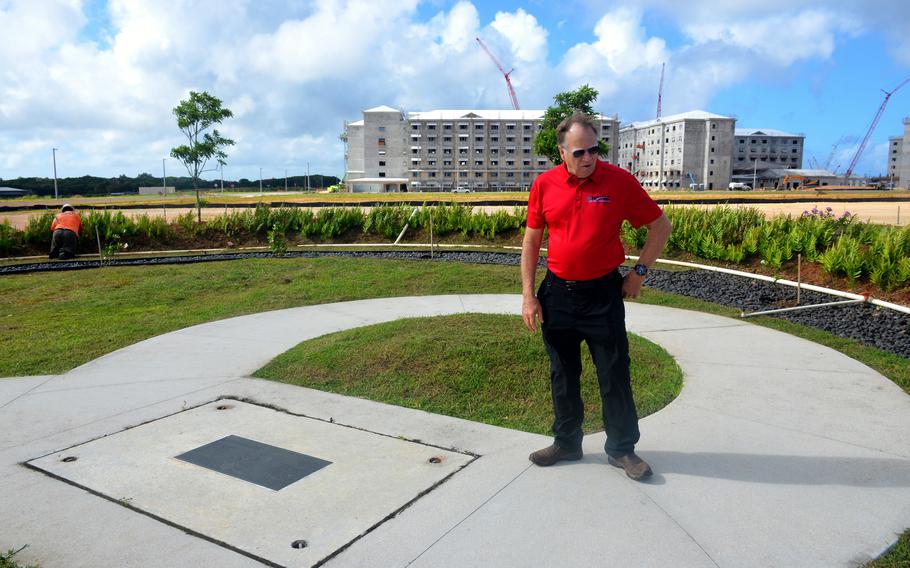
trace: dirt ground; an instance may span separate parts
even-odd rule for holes
[[[757,204],[728,204],[727,207],[740,208],[755,208],[764,213],[769,218],[786,215],[796,217],[816,207],[822,211],[829,207],[838,218],[846,212],[856,215],[860,221],[883,224],[906,226],[910,223],[910,201],[896,202],[856,202],[850,203],[820,201],[816,203],[779,203]],[[716,207],[713,205],[683,205],[687,207]]]
[[[905,226],[910,224],[910,200],[901,202],[857,202],[851,203],[819,201],[818,203],[779,203],[757,204],[730,204],[726,206],[740,208],[744,207],[755,208],[761,211],[769,218],[784,215],[798,216],[814,207],[824,210],[829,206],[837,217],[846,212],[857,215],[859,220],[873,223]],[[124,214],[135,217],[145,214],[152,216],[163,216],[169,220],[173,220],[179,215],[196,209],[187,207],[136,209],[123,210]],[[0,223],[7,219],[13,227],[22,230],[27,225],[29,217],[41,214],[33,211],[26,212],[0,213]],[[249,208],[209,207],[202,210],[203,219],[212,218],[233,210],[249,210]],[[501,207],[497,206],[484,206],[480,208],[486,211],[501,209],[512,210],[512,206]],[[687,207],[715,207],[715,205],[680,205]],[[83,213],[89,209],[80,209]]]

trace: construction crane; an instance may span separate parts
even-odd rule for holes
[[[506,72],[503,67],[497,59],[480,38],[476,36],[476,40],[492,60],[502,74],[505,80],[507,86],[513,109],[516,110],[520,110],[520,109],[516,94],[510,80],[510,75],[514,70],[514,68]]]
[[[884,111],[891,96],[910,81],[910,76],[889,92],[882,90],[886,95],[861,143],[850,164],[845,173],[845,179],[849,179],[871,136],[880,118]]]
[[[824,165],[824,169],[830,171],[830,167],[835,155],[838,145],[844,140],[842,138],[832,145],[832,149],[827,158]]]
[[[664,75],[665,63],[662,63],[662,66],[658,93],[657,104],[656,119],[660,119],[661,115],[662,108],[662,92],[664,79]]]

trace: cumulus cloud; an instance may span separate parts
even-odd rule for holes
[[[544,108],[554,93],[588,83],[600,90],[598,109],[626,120],[644,120],[654,114],[661,63],[666,63],[664,114],[709,107],[719,92],[757,77],[773,82],[803,62],[832,60],[842,39],[882,32],[895,61],[910,66],[910,42],[903,25],[910,17],[910,3],[876,0],[860,5],[848,0],[767,0],[760,6],[704,0],[642,0],[608,3],[579,1],[591,18],[587,28],[557,12],[533,3],[483,19],[474,0],[448,1],[419,5],[418,0],[315,0],[282,4],[215,0],[108,0],[104,30],[90,32],[89,9],[81,0],[0,0],[0,143],[0,177],[51,175],[50,147],[60,147],[58,166],[61,175],[160,172],[160,160],[181,140],[170,110],[192,90],[206,90],[223,99],[236,115],[219,130],[236,141],[225,173],[235,177],[257,177],[259,167],[300,175],[309,161],[312,171],[342,175],[343,149],[337,138],[345,120],[358,120],[362,109],[384,103],[410,111],[444,108],[510,108],[504,80],[474,39],[481,36],[511,74],[522,108]],[[583,39],[563,50],[565,28],[574,27]],[[648,29],[657,20],[664,27]],[[178,169],[171,160],[169,173]]]
[[[547,40],[548,32],[540,26],[535,17],[520,8],[514,13],[498,12],[490,26],[510,42],[512,55],[517,59],[524,62],[533,62],[547,59]]]

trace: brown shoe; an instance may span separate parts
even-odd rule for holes
[[[580,460],[584,455],[581,449],[572,451],[566,450],[555,444],[545,448],[534,452],[529,455],[530,461],[539,466],[549,466],[563,460],[574,461]]]
[[[617,458],[608,455],[608,463],[616,467],[624,469],[628,477],[637,481],[652,475],[652,471],[649,464],[632,452]]]

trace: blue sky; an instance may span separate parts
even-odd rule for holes
[[[910,18],[910,3],[896,0],[767,0],[756,6],[712,0],[565,1],[397,0],[170,0],[0,0],[0,178],[52,175],[51,148],[56,147],[60,176],[160,174],[162,160],[181,139],[169,111],[191,90],[208,90],[236,113],[220,130],[238,142],[231,150],[225,177],[276,177],[310,171],[340,176],[343,172],[343,147],[338,138],[345,120],[358,120],[362,109],[384,104],[412,111],[445,108],[510,108],[503,79],[473,39],[480,35],[507,68],[515,68],[512,77],[522,109],[546,108],[555,93],[589,83],[601,92],[596,108],[625,122],[654,118],[661,63],[666,63],[663,115],[698,109],[735,116],[739,127],[772,128],[806,135],[806,168],[811,156],[823,164],[835,142],[839,146],[830,166],[846,168],[888,89],[910,76],[910,38],[904,29]],[[902,118],[910,114],[910,84],[893,96],[855,172],[876,175],[886,170],[888,136],[903,134]],[[168,173],[178,173],[180,165],[168,158]]]

